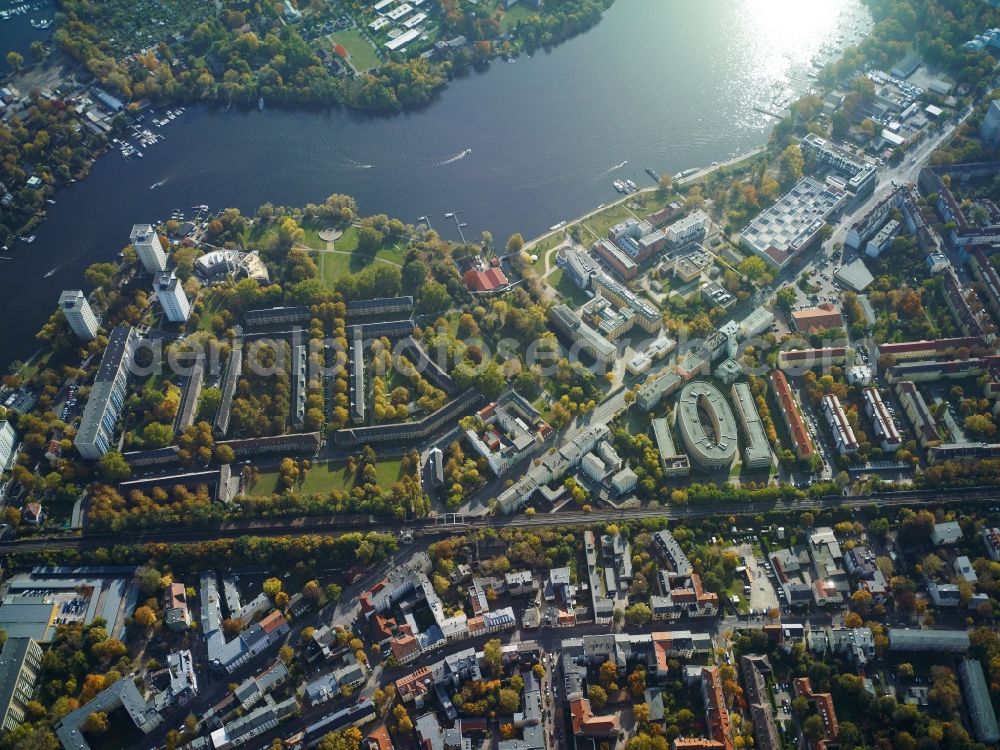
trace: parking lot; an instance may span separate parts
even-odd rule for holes
[[[60,412],[60,419],[64,422],[70,422],[76,410],[77,402],[77,395],[78,385],[74,384],[67,389],[67,398]]]
[[[753,616],[764,615],[772,608],[780,609],[778,596],[765,565],[770,566],[762,559],[757,557],[750,542],[744,541],[735,548],[741,559],[743,565],[747,566],[751,577],[751,584],[744,584],[743,593],[748,603],[748,612]],[[749,585],[749,593],[746,591]]]

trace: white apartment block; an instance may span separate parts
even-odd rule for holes
[[[98,329],[98,321],[85,295],[79,290],[66,290],[60,295],[59,306],[63,313],[71,330],[81,340],[90,341],[96,338]]]
[[[139,260],[147,273],[158,273],[166,270],[166,255],[153,227],[148,224],[135,224],[131,230],[130,238]]]
[[[154,279],[154,290],[166,317],[170,322],[181,323],[186,321],[190,313],[190,304],[179,280],[174,271],[157,273]]]

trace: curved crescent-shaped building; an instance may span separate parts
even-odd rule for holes
[[[721,392],[713,385],[705,381],[694,381],[685,386],[680,395],[676,408],[677,420],[680,434],[692,459],[705,469],[715,470],[731,467],[738,451],[737,424],[731,408]]]

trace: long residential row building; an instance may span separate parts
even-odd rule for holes
[[[778,354],[778,369],[783,370],[793,370],[800,372],[818,367],[827,370],[832,366],[845,364],[847,359],[847,349],[843,347],[826,347],[822,348],[782,350]]]
[[[913,381],[906,380],[896,383],[896,394],[922,447],[928,448],[940,444],[941,438],[937,428],[935,420],[923,396]]]
[[[924,340],[905,342],[892,342],[879,344],[877,348],[879,357],[890,357],[894,363],[913,359],[966,359],[970,354],[977,355],[988,350],[988,345],[982,337],[974,336],[928,340]]]
[[[893,384],[907,380],[916,382],[960,379],[978,377],[996,366],[998,362],[997,357],[940,360],[904,361],[889,368],[885,373],[885,378],[888,383]]]
[[[859,444],[840,401],[835,394],[827,394],[822,397],[822,408],[833,435],[836,448],[841,455],[849,455],[857,452]]]
[[[981,247],[976,247],[972,251],[969,261],[969,266],[975,279],[983,285],[985,293],[985,301],[995,318],[1000,322],[1000,277]]]
[[[732,400],[742,428],[744,441],[744,466],[753,469],[770,466],[772,462],[772,454],[768,438],[762,421],[759,415],[753,395],[748,384],[744,382],[738,382],[733,385],[731,391]]]
[[[690,461],[687,455],[676,450],[669,422],[664,418],[654,418],[651,422],[655,441],[659,454],[664,476],[669,478],[683,476],[687,476],[690,472]]]
[[[982,322],[970,305],[966,296],[967,292],[953,269],[949,267],[942,275],[943,285],[942,289],[946,303],[956,321],[966,336],[984,338],[988,344],[993,342],[997,333],[991,321]]]
[[[793,393],[786,377],[781,370],[775,370],[770,373],[771,386],[781,414],[792,441],[796,455],[801,460],[810,460],[816,451]]]
[[[120,324],[112,331],[83,413],[74,444],[84,460],[97,460],[110,450],[114,442],[117,422],[125,401],[134,355],[138,342],[138,336],[131,326]]]
[[[952,246],[961,249],[979,245],[988,246],[1000,243],[1000,224],[991,222],[985,226],[981,226],[969,220],[955,196],[942,178],[947,175],[954,180],[964,181],[970,179],[992,179],[1000,170],[1000,162],[976,162],[958,165],[936,166],[926,166],[922,168],[919,177],[919,183],[924,195],[937,195],[936,209],[943,223],[954,225],[946,237]]]
[[[874,426],[876,435],[884,452],[894,452],[901,447],[902,439],[893,417],[889,412],[878,389],[873,387],[866,387],[862,393],[865,404],[865,409]]]
[[[334,434],[334,442],[341,447],[410,441],[427,437],[447,424],[456,420],[469,410],[483,402],[484,398],[478,390],[470,389],[460,394],[436,411],[416,420],[393,424],[360,426],[338,430]]]

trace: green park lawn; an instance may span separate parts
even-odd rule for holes
[[[348,275],[357,273],[374,262],[380,262],[398,266],[402,265],[406,248],[402,244],[387,242],[373,254],[359,252],[357,248],[358,240],[356,227],[347,227],[341,238],[332,244],[334,252],[317,252],[314,257],[320,269],[320,275],[327,287],[334,288],[338,280]],[[318,239],[317,229],[307,230],[306,243],[309,247],[326,248],[326,243]],[[314,245],[311,236],[315,238],[319,245]]]
[[[381,65],[381,61],[372,45],[364,38],[358,29],[348,29],[332,34],[330,38],[333,42],[341,44],[348,52],[350,56],[349,62],[355,70],[362,72],[377,68]]]
[[[537,15],[537,10],[526,4],[518,4],[511,7],[509,10],[505,11],[501,19],[501,28],[504,32],[508,32],[514,29],[519,21],[525,20],[533,15]]]
[[[555,265],[555,257],[554,253],[558,246],[562,244],[562,234],[560,233],[539,242],[533,246],[528,252],[537,256],[537,260],[531,265],[539,277],[545,272],[545,260],[546,256],[551,254],[551,265]]]
[[[608,230],[613,226],[623,221],[628,218],[634,218],[634,213],[627,208],[623,202],[606,208],[596,214],[585,220],[584,225],[588,229],[596,236],[602,238],[607,237]],[[584,244],[589,244],[586,240]]]

